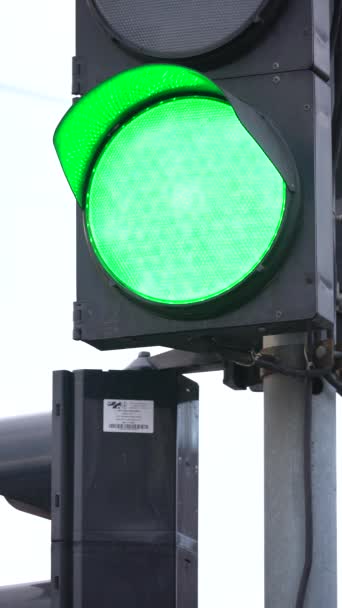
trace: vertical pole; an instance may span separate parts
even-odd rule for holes
[[[264,418],[265,516],[265,608],[337,608],[336,491],[336,428],[335,391],[325,384],[321,393],[312,397],[310,384],[305,379],[286,376],[274,372],[264,377]],[[264,347],[280,358],[282,365],[305,369],[304,346],[305,335],[293,335],[265,337]]]

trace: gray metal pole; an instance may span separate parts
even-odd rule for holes
[[[273,373],[264,378],[264,424],[265,430],[264,445],[265,487],[265,608],[337,608],[336,490],[336,428],[335,391],[325,384],[322,393],[312,397],[308,404],[308,392],[305,380]],[[286,335],[265,338],[264,346],[280,356],[283,365],[305,368],[304,335]],[[303,594],[299,600],[298,591],[306,587],[304,602]],[[309,425],[309,436],[304,430]]]

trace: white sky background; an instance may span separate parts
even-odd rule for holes
[[[70,104],[71,76],[71,58],[74,53],[74,9],[72,0],[53,2],[38,0],[2,3],[0,33],[0,95],[1,113],[0,164],[2,171],[0,252],[3,290],[1,300],[2,369],[0,418],[51,410],[51,370],[86,368],[108,369],[123,368],[136,356],[136,351],[102,353],[84,344],[72,341],[72,303],[75,298],[75,203],[60,167],[52,145],[53,131]],[[200,608],[208,608],[212,605],[263,608],[263,423],[262,396],[246,392],[236,393],[223,387],[221,372],[194,376],[201,388],[200,431]],[[50,578],[50,522],[15,511],[0,497],[0,586]],[[342,467],[338,465],[338,479],[342,481]]]

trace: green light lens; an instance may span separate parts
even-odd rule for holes
[[[209,300],[227,292],[245,280],[262,262],[274,242],[281,227],[286,205],[286,185],[279,172],[241,123],[231,105],[217,99],[193,96],[173,99],[150,107],[136,116],[115,132],[97,159],[89,182],[85,213],[89,238],[98,260],[115,281],[133,293],[149,301],[175,305],[192,304]]]

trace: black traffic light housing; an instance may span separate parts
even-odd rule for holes
[[[228,43],[218,52],[199,54],[194,57],[171,57],[168,61],[192,66],[203,72],[217,84],[228,97],[233,96],[247,104],[272,124],[289,149],[298,172],[301,210],[297,220],[296,235],[287,255],[275,270],[272,280],[265,276],[264,287],[237,307],[209,311],[200,319],[190,315],[175,318],[129,297],[106,277],[90,254],[84,227],[82,210],[77,207],[77,301],[74,308],[74,337],[100,349],[112,349],[148,345],[160,345],[183,349],[224,351],[225,347],[237,346],[248,349],[258,346],[263,335],[292,331],[303,331],[310,325],[317,328],[330,328],[334,320],[333,229],[331,138],[330,44],[330,6],[317,0],[290,1],[286,2],[259,2],[263,14],[270,18],[249,25],[243,36],[237,36],[232,49]],[[160,62],[161,58],[141,53],[128,42],[114,37],[115,33],[108,23],[104,25],[104,17],[111,3],[77,0],[77,55],[74,61],[73,94],[82,95],[106,79],[124,70],[149,62]],[[156,45],[150,32],[149,44]],[[151,9],[146,5],[146,18]],[[110,15],[112,25],[116,15]],[[127,4],[128,13],[133,9]]]
[[[0,587],[0,606],[47,608],[92,608],[98,603],[103,608],[110,607],[115,603],[128,608],[158,606],[186,608],[197,608],[198,446],[198,385],[174,369],[157,369],[147,358],[140,357],[125,371],[82,370],[54,372],[52,413],[3,420],[0,425],[0,492],[13,506],[31,514],[51,519],[52,541],[52,555],[51,582]]]
[[[80,370],[75,372],[54,372],[52,463],[52,607],[92,608],[97,604],[104,608],[120,606],[148,608],[152,606],[175,607],[184,608],[197,608],[198,443],[198,385],[174,371],[146,369],[121,371]],[[147,403],[153,407],[148,432],[124,428],[120,431],[111,419],[127,420],[131,413],[117,410],[128,402],[136,404]]]
[[[105,19],[107,14],[112,25],[115,21],[115,12],[112,8],[112,2],[103,0],[76,0],[76,55],[74,59],[73,80],[73,95],[82,95],[103,81],[122,71],[148,62],[177,63],[190,66],[204,73],[214,80],[219,79],[311,69],[325,79],[329,80],[330,68],[329,41],[330,34],[331,8],[328,3],[320,0],[251,0],[242,7],[240,0],[229,0],[221,10],[230,17],[233,8],[235,13],[245,12],[245,28],[235,32],[235,40],[219,48],[219,53],[210,53],[210,62],[206,53],[191,57],[153,56],[140,52],[135,44],[135,51],[129,49],[130,44],[122,39],[118,39],[118,35]],[[192,7],[187,14],[191,22],[187,31],[192,32],[198,22],[208,22],[215,10],[213,3],[205,2],[200,19],[197,19],[198,11]],[[143,9],[145,27],[149,22],[155,30],[159,27],[168,30],[168,14],[165,12],[165,23],[156,23],[154,9],[158,2],[141,2]],[[126,22],[136,8],[133,2],[121,0],[127,12]],[[173,3],[172,12],[191,3],[180,0]],[[170,3],[160,2],[161,7]],[[202,47],[207,47],[205,38]]]

